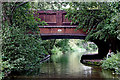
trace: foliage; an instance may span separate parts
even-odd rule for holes
[[[52,39],[48,40],[44,40],[42,44],[43,47],[44,45],[45,50],[51,55],[52,54],[51,50],[52,50],[55,44],[56,39],[55,41],[55,39]]]
[[[53,49],[51,50],[52,54],[52,57],[51,58],[53,62],[65,62],[66,61],[65,56],[66,53],[70,53],[74,51],[73,50],[70,45],[69,42],[71,40],[67,39],[58,39],[57,41],[56,39],[54,46],[53,44]],[[63,54],[65,55],[62,55]],[[57,55],[57,56],[56,57],[56,55]],[[62,58],[62,59],[61,60],[61,58]]]
[[[10,64],[8,60],[6,61],[2,61],[0,62],[1,68],[2,72],[1,70],[0,77],[1,80],[3,77],[8,75],[11,71],[12,68],[13,70],[13,65]]]
[[[72,23],[77,24],[78,24],[77,30],[78,29],[84,29],[82,30],[88,32],[88,37],[87,35],[86,40],[89,40],[91,38],[98,39],[102,39],[107,40],[108,38],[112,38],[117,36],[118,35],[117,30],[118,26],[120,25],[118,21],[118,14],[120,11],[120,7],[119,9],[120,2],[113,2],[109,3],[105,2],[88,2],[90,3],[86,2],[71,2],[73,3],[69,3],[70,7],[71,8],[66,9],[67,13],[66,18],[70,19],[71,21],[72,19]]]
[[[54,46],[52,50],[51,49],[52,54],[51,58],[53,62],[59,62],[59,60],[61,57],[63,53],[62,52],[60,49],[60,47],[58,47]],[[57,55],[57,56],[56,57],[56,55]]]
[[[53,55],[56,54],[54,55],[61,54],[62,54],[61,48],[59,47],[54,46],[52,50],[51,51]]]
[[[53,56],[55,54],[62,54],[71,53],[77,50],[82,51],[88,51],[85,53],[89,52],[92,53],[96,51],[97,51],[98,48],[97,47],[95,44],[88,42],[84,41],[86,40],[72,39],[60,39],[56,40],[53,48],[51,52],[52,52]]]
[[[71,49],[69,42],[71,40],[67,39],[60,39],[62,40],[57,40],[55,44],[55,46],[59,48],[59,50],[63,52],[63,54],[69,51],[72,51],[72,47]]]
[[[39,68],[41,58],[40,57],[43,53],[46,54],[47,54],[47,52],[42,44],[43,43],[39,35],[37,35],[38,31],[38,25],[43,25],[47,24],[43,21],[39,21],[41,20],[37,18],[37,16],[34,18],[33,12],[34,13],[31,9],[31,5],[28,3],[17,2],[15,3],[3,3],[3,18],[4,18],[2,26],[3,33],[2,34],[3,43],[2,44],[2,55],[3,63],[5,63],[5,69],[3,64],[3,68],[4,68],[3,72],[10,71],[14,71],[31,70],[29,71],[33,70],[33,71]]]
[[[16,70],[20,70],[25,69],[26,71],[26,69],[31,67],[34,68],[34,66],[36,63],[36,62],[40,61],[40,57],[39,59],[40,54],[44,51],[44,47],[40,45],[42,44],[41,43],[42,41],[38,38],[32,35],[27,35],[27,34],[25,35],[23,30],[16,27],[17,28],[11,27],[9,31],[13,31],[11,32],[13,33],[8,35],[10,36],[6,36],[2,39],[4,40],[3,45],[3,51],[5,58],[4,56],[3,60],[9,60],[9,63],[14,65],[14,69]],[[28,66],[27,64],[31,65],[30,64],[33,66],[26,67]]]
[[[120,53],[116,53],[118,54],[114,54],[109,58],[102,61],[102,65],[103,69],[108,69],[115,70],[115,73],[120,74]]]
[[[35,2],[35,3],[30,3],[36,7],[37,7],[37,9],[40,9],[40,10],[55,10],[56,11],[56,10],[62,10],[65,9],[63,7],[66,7],[68,3],[65,3],[65,2],[59,2],[59,1],[52,2],[52,1],[51,2]],[[33,8],[34,8],[34,7]],[[36,9],[36,8],[35,9]]]

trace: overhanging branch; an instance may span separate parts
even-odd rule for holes
[[[18,8],[23,5],[29,2],[24,2],[22,3],[17,6],[13,8],[12,13]]]

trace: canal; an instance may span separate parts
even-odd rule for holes
[[[78,52],[69,53],[67,54],[54,55],[53,54],[51,58],[52,62],[51,61],[45,62],[40,65],[40,67],[39,71],[37,71],[29,75],[22,74],[20,75],[14,75],[11,77],[10,75],[10,80],[58,80],[56,79],[63,80],[78,80],[82,79],[87,80],[107,80],[105,79],[110,80],[108,79],[114,80],[112,79],[118,80],[116,75],[112,74],[112,72],[107,70],[102,70],[101,67],[97,66],[87,66],[81,63],[80,62],[81,56],[83,53],[78,51]]]

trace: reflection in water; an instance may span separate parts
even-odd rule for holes
[[[113,75],[111,73],[110,71],[106,71],[105,69],[104,73],[100,67],[92,67],[86,66],[81,63],[80,64],[81,55],[84,53],[81,53],[77,52],[79,53],[74,53],[64,54],[59,58],[60,59],[53,63],[44,63],[41,68],[41,73],[45,73],[47,75],[42,75],[38,76],[41,77],[56,78],[113,78],[113,76],[116,77]],[[107,75],[109,76],[104,76]],[[110,74],[112,75],[108,75]]]
[[[111,72],[105,71],[106,70],[102,71],[103,70],[99,67],[92,67],[86,66],[81,63],[80,64],[81,55],[84,54],[79,52],[77,53],[72,53],[66,54],[62,54],[58,60],[53,59],[56,61],[52,62],[48,62],[44,63],[40,66],[40,70],[39,74],[31,76],[18,76],[14,77],[14,80],[19,80],[18,78],[22,78],[20,80],[26,80],[26,78],[31,78],[31,80],[36,80],[37,77],[37,79],[42,78],[113,78],[114,76],[114,78],[117,76],[112,75]],[[54,54],[53,56],[55,56]]]
[[[87,72],[91,72],[91,67],[86,66],[80,63],[81,54],[79,53],[74,53],[70,54],[68,58],[69,60],[68,65],[67,66],[69,70],[68,70],[70,74],[76,75],[80,75],[82,73],[87,74]]]
[[[59,62],[49,63],[44,63],[41,68],[41,73],[44,74],[44,73],[48,75],[50,76],[48,77],[82,77],[81,74],[83,74],[86,78],[87,76],[85,75],[91,75],[91,69],[93,68],[84,65],[81,63],[80,62],[81,54],[79,53],[71,53],[69,54],[63,54],[59,60]],[[46,78],[46,75],[45,76]]]

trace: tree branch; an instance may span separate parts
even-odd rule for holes
[[[6,8],[5,3],[3,3],[3,16],[5,20],[6,21],[7,21],[9,25],[12,25],[11,21],[9,20],[11,20],[9,15],[8,15],[6,11],[8,11],[7,6]]]
[[[18,8],[23,5],[29,2],[24,2],[20,4],[12,9],[12,13]]]

